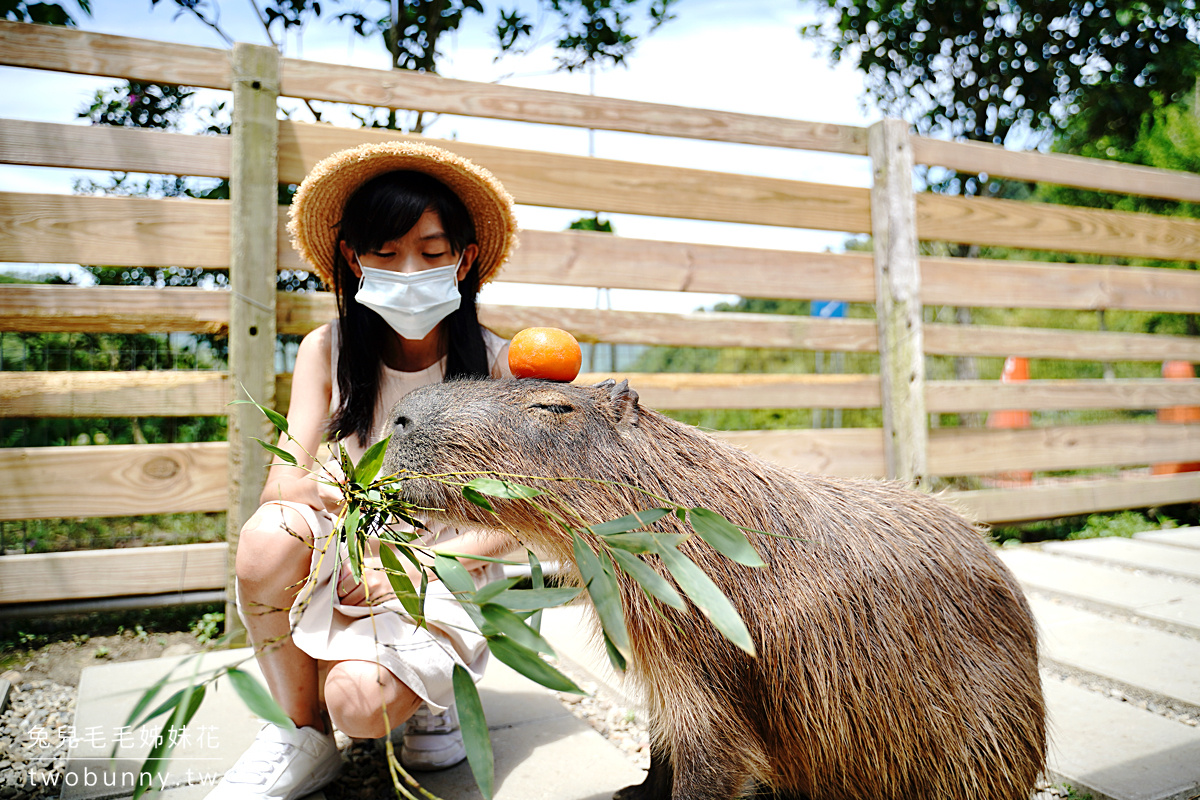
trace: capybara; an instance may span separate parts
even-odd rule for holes
[[[481,473],[595,480],[524,483],[555,492],[590,525],[661,504],[629,485],[685,507],[705,507],[746,528],[766,567],[741,567],[694,536],[681,547],[726,594],[747,624],[758,654],[753,658],[727,641],[692,604],[685,613],[656,604],[623,572],[619,584],[632,648],[626,676],[641,693],[651,722],[652,764],[645,783],[619,791],[617,798],[693,800],[750,796],[823,800],[1027,800],[1045,761],[1045,710],[1038,671],[1035,626],[1023,593],[977,529],[936,499],[889,482],[826,477],[788,471],[644,407],[625,382],[584,386],[525,379],[453,381],[419,388],[397,403],[383,473]],[[571,537],[524,501],[495,501],[495,515],[464,499],[456,487],[420,477],[400,482],[402,496],[445,522],[478,524],[515,531],[536,553],[571,567]],[[670,514],[652,528],[681,534],[691,530]]]

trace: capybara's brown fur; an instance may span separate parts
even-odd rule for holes
[[[620,798],[731,798],[750,791],[756,796],[818,800],[1027,800],[1044,763],[1045,721],[1033,620],[1020,588],[977,530],[939,501],[891,483],[823,477],[787,471],[641,406],[626,384],[568,385],[532,380],[446,382],[416,390],[397,404],[384,470],[418,473],[471,473],[597,479],[548,483],[522,481],[556,492],[591,525],[659,504],[628,484],[683,506],[711,508],[739,526],[788,536],[749,535],[768,566],[756,569],[737,565],[694,537],[682,547],[729,597],[749,627],[758,654],[754,659],[732,645],[692,605],[687,613],[653,607],[633,579],[621,578],[622,600],[633,650],[626,675],[643,693],[653,732],[652,766],[645,784],[618,792]],[[465,500],[453,486],[421,478],[402,482],[403,496],[445,521],[508,528],[544,557],[571,564],[570,538],[522,501],[495,501],[498,517]],[[688,532],[672,514],[653,526],[661,531]]]

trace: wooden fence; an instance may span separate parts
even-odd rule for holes
[[[628,376],[647,405],[665,408],[882,408],[883,428],[725,432],[729,439],[780,463],[830,474],[890,476],[921,484],[940,476],[986,475],[1009,470],[1126,470],[1121,476],[954,493],[953,500],[982,521],[1026,520],[1200,500],[1200,473],[1153,477],[1138,469],[1157,462],[1200,461],[1200,425],[1113,423],[1006,430],[930,426],[930,415],[1018,409],[1148,409],[1200,404],[1200,381],[1144,379],[1000,382],[925,379],[928,356],[1023,357],[1104,362],[1200,361],[1200,338],[1134,333],[931,323],[925,309],[939,306],[1200,313],[1200,272],[1185,270],[922,256],[920,241],[1189,261],[1200,253],[1200,220],[914,192],[913,164],[1105,191],[1200,202],[1200,176],[910,136],[903,123],[886,119],[867,129],[549,92],[285,59],[269,48],[237,45],[230,52],[0,21],[0,65],[232,91],[235,127],[229,137],[0,119],[0,164],[231,178],[232,201],[0,193],[0,261],[230,269],[232,289],[4,285],[0,290],[0,331],[180,332],[228,334],[229,372],[0,372],[0,414],[11,417],[229,415],[228,443],[0,449],[0,520],[229,510],[230,541],[258,499],[265,455],[250,438],[268,433],[252,406],[227,406],[236,385],[285,409],[290,376],[274,374],[275,334],[303,334],[335,315],[329,294],[276,293],[275,270],[303,268],[286,240],[276,184],[299,182],[315,162],[338,149],[398,134],[277,120],[278,96],[850,155],[871,159],[875,185],[868,189],[452,142],[450,147],[495,172],[520,204],[872,234],[874,254],[784,251],[644,240],[581,232],[526,231],[505,280],[552,285],[728,293],[750,297],[841,300],[875,305],[877,320],[701,312],[685,314],[484,306],[482,320],[505,337],[530,324],[564,327],[586,342],[880,353],[877,375],[640,374]],[[227,544],[99,553],[0,556],[0,605],[225,586]]]

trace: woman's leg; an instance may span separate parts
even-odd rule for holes
[[[421,698],[382,665],[368,661],[349,660],[333,663],[324,682],[324,699],[334,726],[352,738],[364,739],[381,737],[413,715],[422,702]],[[386,722],[383,712],[384,706],[387,710]]]
[[[269,504],[260,508],[241,529],[236,556],[239,599],[250,640],[257,652],[257,661],[272,695],[298,727],[309,727],[328,732],[322,717],[316,661],[297,647],[290,636],[289,610],[298,591],[310,571],[312,533],[299,512],[286,506]]]

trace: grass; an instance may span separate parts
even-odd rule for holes
[[[1044,541],[1074,540],[1107,537],[1130,537],[1140,532],[1200,524],[1200,505],[1192,504],[1178,507],[1129,510],[1112,513],[1054,519],[1016,525],[1004,525],[992,527],[991,537],[998,542],[1030,543]]]

